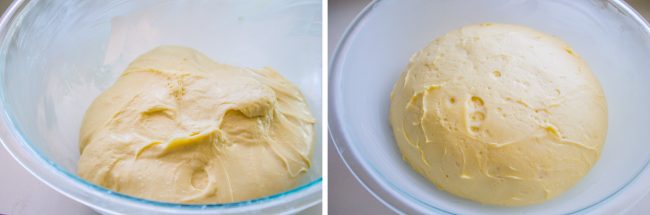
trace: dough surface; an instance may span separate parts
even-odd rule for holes
[[[414,169],[441,189],[458,196],[486,204],[517,206],[539,203],[557,196],[576,184],[591,168],[598,159],[607,133],[607,105],[602,88],[583,60],[564,42],[559,39],[526,27],[511,25],[486,23],[464,27],[440,37],[412,56],[406,69],[396,83],[391,94],[390,120],[396,141],[405,161]]]
[[[314,130],[315,121],[300,90],[271,68],[256,70],[216,63],[204,55],[192,49],[172,46],[162,46],[142,55],[132,62],[115,83],[95,100],[86,112],[80,134],[80,147],[81,155],[78,165],[78,174],[88,181],[115,191],[142,198],[167,202],[190,203],[222,203],[246,200],[273,194],[287,190],[296,185],[299,179],[310,167],[311,151],[315,141]]]

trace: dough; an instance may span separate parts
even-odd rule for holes
[[[598,159],[605,139],[607,128],[607,106],[602,88],[585,63],[568,45],[559,39],[523,26],[488,23],[463,27],[440,37],[412,56],[409,64],[395,85],[391,95],[390,121],[399,148],[404,158],[414,169],[441,189],[461,197],[487,204],[511,206],[527,205],[541,202],[557,196],[571,187],[586,174]]]
[[[138,197],[167,202],[190,203],[219,203],[239,201],[265,196],[286,190],[296,185],[299,179],[309,168],[312,148],[314,144],[314,120],[299,89],[270,68],[255,70],[216,63],[204,55],[192,49],[180,47],[163,46],[144,54],[131,63],[113,86],[96,98],[86,113],[80,133],[80,147],[81,155],[78,165],[78,174],[88,181],[115,191]]]

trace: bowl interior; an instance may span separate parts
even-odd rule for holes
[[[498,213],[503,214],[535,213],[542,214],[562,214],[579,211],[604,201],[621,189],[638,175],[648,163],[650,156],[649,133],[647,123],[650,118],[648,107],[650,99],[650,74],[647,70],[650,66],[650,42],[647,29],[617,4],[607,1],[569,1],[559,0],[537,1],[530,0],[466,1],[431,0],[401,1],[378,1],[360,17],[355,27],[350,30],[333,66],[336,78],[332,82],[334,106],[342,133],[336,134],[342,140],[345,153],[360,160],[360,166],[368,170],[370,177],[403,202],[409,202],[417,208],[451,213],[470,214]],[[525,25],[559,37],[569,43],[587,62],[602,84],[605,91],[609,109],[609,131],[600,159],[588,175],[581,180],[579,184],[557,198],[538,205],[510,208],[483,205],[455,197],[440,190],[415,172],[403,161],[394,140],[388,119],[389,97],[393,85],[405,68],[410,56],[435,38],[461,26],[484,22],[507,23]]]
[[[10,27],[9,33],[3,42],[6,54],[2,63],[4,68],[2,93],[8,114],[12,120],[16,130],[21,133],[28,147],[32,148],[50,164],[75,175],[79,156],[78,137],[83,114],[94,98],[111,85],[131,61],[141,54],[160,45],[180,45],[194,48],[206,54],[217,62],[252,68],[273,67],[302,90],[316,119],[321,119],[321,6],[318,0],[246,1],[229,0],[225,1],[161,1],[155,0],[133,1],[29,1]],[[320,132],[315,132],[319,135],[313,153],[313,166],[303,179],[302,185],[321,178],[321,143]],[[320,123],[317,123],[316,131],[320,131]],[[6,144],[22,144],[14,141]]]

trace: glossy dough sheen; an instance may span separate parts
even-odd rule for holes
[[[394,134],[404,159],[419,173],[431,181],[439,188],[461,197],[488,204],[515,206],[537,203],[553,198],[571,187],[586,174],[598,159],[607,131],[607,106],[602,88],[585,63],[568,45],[559,39],[528,28],[519,26],[490,23],[463,27],[437,39],[411,57],[409,65],[395,85],[391,97],[390,119]]]
[[[85,179],[112,190],[143,198],[168,202],[195,203],[219,203],[245,200],[265,196],[286,190],[297,184],[299,178],[310,166],[310,157],[314,141],[314,120],[299,89],[270,68],[254,70],[216,63],[197,51],[188,48],[165,46],[153,50],[141,56],[131,63],[114,85],[96,99],[86,113],[81,130],[80,139],[81,156],[78,165],[78,174]]]

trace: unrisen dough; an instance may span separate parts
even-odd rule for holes
[[[131,63],[114,85],[96,99],[86,113],[81,130],[80,139],[81,156],[78,165],[78,175],[91,182],[115,191],[147,199],[170,202],[193,203],[219,203],[245,200],[264,196],[287,190],[296,184],[299,178],[310,166],[310,156],[314,142],[314,120],[299,89],[270,68],[255,70],[216,63],[201,53],[188,48],[167,46],[157,48],[141,56]]]
[[[451,32],[437,39],[411,57],[409,65],[395,85],[391,97],[390,119],[394,134],[404,159],[419,173],[427,178],[439,188],[461,197],[488,204],[515,206],[538,203],[557,196],[571,187],[586,174],[598,159],[607,132],[607,106],[601,86],[582,59],[565,43],[559,39],[525,27],[511,25],[487,24],[468,26]]]

